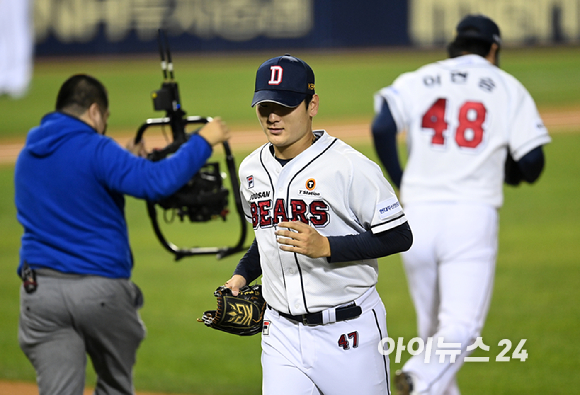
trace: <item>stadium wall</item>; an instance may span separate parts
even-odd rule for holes
[[[453,33],[453,27],[462,16],[468,13],[482,12],[497,20],[507,41],[515,45],[568,42],[577,43],[580,38],[580,0],[366,0],[362,2],[347,0],[34,0],[34,26],[37,56],[51,55],[108,54],[151,52],[157,48],[156,37],[159,27],[167,30],[173,50],[194,52],[262,50],[285,48],[348,48],[398,46],[437,46],[447,42]]]

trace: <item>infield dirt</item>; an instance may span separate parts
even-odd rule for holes
[[[580,131],[580,108],[571,108],[573,109],[557,110],[552,109],[540,111],[543,120],[550,133]],[[368,123],[344,123],[342,124],[325,124],[323,125],[315,124],[314,127],[324,127],[330,135],[337,137],[350,144],[366,141],[371,141],[370,127]],[[235,149],[243,149],[248,150],[255,148],[266,142],[264,135],[258,128],[251,131],[243,130],[238,130],[232,126],[232,137],[230,141],[231,146]],[[0,164],[14,163],[23,145],[23,140],[5,139],[0,139]],[[153,135],[146,138],[147,148],[162,147],[167,144],[161,135]],[[124,146],[127,141],[134,135],[130,133],[122,134],[115,134],[114,139],[120,144]]]

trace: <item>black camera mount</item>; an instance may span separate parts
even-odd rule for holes
[[[176,261],[189,256],[214,254],[219,259],[243,250],[247,231],[247,226],[242,207],[234,158],[228,142],[224,142],[223,146],[236,209],[240,222],[240,234],[236,244],[230,247],[205,247],[181,248],[168,241],[164,235],[159,224],[156,205],[167,211],[172,210],[181,221],[187,219],[191,222],[204,222],[220,218],[225,221],[228,213],[228,200],[229,190],[223,186],[223,179],[217,162],[208,162],[184,186],[171,196],[155,201],[147,201],[147,210],[155,233],[162,246],[174,255]],[[158,38],[161,63],[164,80],[160,89],[151,93],[155,111],[166,111],[166,117],[147,119],[138,129],[134,141],[136,145],[141,141],[146,130],[152,126],[170,126],[172,134],[172,142],[163,148],[151,151],[147,157],[150,161],[158,161],[171,155],[206,123],[211,121],[211,117],[187,116],[181,106],[178,85],[174,78],[173,65],[166,35],[160,28]],[[186,126],[191,124],[200,126],[191,133],[186,133]]]

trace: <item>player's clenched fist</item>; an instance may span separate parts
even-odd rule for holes
[[[280,245],[280,249],[291,252],[299,253],[307,256],[311,258],[328,257],[331,255],[330,246],[328,239],[320,234],[312,227],[307,224],[296,221],[291,222],[280,222],[275,233],[278,237],[277,240]]]
[[[224,121],[222,121],[220,117],[216,117],[210,122],[203,126],[203,128],[199,131],[199,135],[205,139],[211,146],[221,143],[227,140],[231,137],[231,133],[228,127]]]

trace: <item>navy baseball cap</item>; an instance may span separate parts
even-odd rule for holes
[[[298,106],[307,96],[315,94],[315,83],[314,74],[311,68],[307,63],[300,59],[286,54],[286,55],[273,58],[266,61],[257,70],[255,85],[255,91],[252,102],[252,107],[261,102],[273,102],[284,106],[293,108]]]
[[[456,28],[456,37],[461,38],[471,38],[501,45],[501,37],[499,28],[495,22],[488,17],[481,15],[468,15],[459,22]]]

